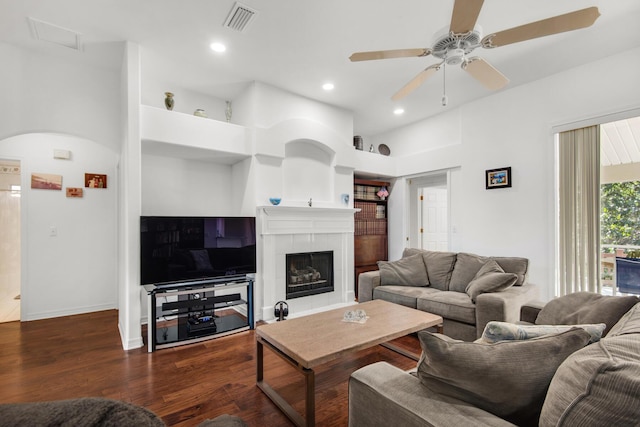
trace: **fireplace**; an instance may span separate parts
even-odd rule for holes
[[[290,318],[348,305],[354,303],[354,260],[353,251],[354,209],[350,208],[296,207],[295,206],[262,206],[257,211],[256,225],[260,237],[257,239],[258,269],[254,291],[257,310],[256,318],[262,320],[270,320],[274,318],[274,309],[279,301],[287,300]],[[329,270],[333,283],[326,293],[309,293],[308,296],[290,299],[286,292],[290,262],[286,259],[289,254],[319,253],[327,251],[332,252],[332,266]]]
[[[286,254],[286,299],[291,299],[320,294],[334,291],[333,256],[333,251],[323,251],[321,252],[310,252]]]

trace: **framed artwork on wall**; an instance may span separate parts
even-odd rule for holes
[[[83,196],[83,188],[77,187],[66,187],[66,197],[73,198],[82,198]]]
[[[512,186],[511,172],[511,167],[505,167],[501,168],[493,169],[485,171],[486,189],[490,189],[505,188]]]
[[[105,174],[85,173],[85,188],[96,188],[107,189],[107,175]]]
[[[31,173],[31,188],[34,189],[60,190],[62,189],[62,176],[60,175],[41,173]]]

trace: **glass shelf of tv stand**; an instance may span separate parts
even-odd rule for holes
[[[254,328],[253,313],[253,280],[248,278],[237,279],[202,281],[177,284],[167,287],[157,287],[153,285],[146,285],[149,318],[147,336],[148,351],[197,342]]]

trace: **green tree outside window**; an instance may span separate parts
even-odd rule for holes
[[[601,240],[603,244],[618,245],[629,245],[640,246],[640,181],[605,184],[601,186]],[[635,255],[640,256],[640,251],[633,251],[639,254],[628,253],[627,256],[631,256]]]

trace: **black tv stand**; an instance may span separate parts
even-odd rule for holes
[[[147,339],[148,351],[192,343],[210,339],[255,328],[254,327],[253,302],[253,278],[233,276],[226,278],[205,279],[186,282],[166,283],[158,285],[143,285],[147,293],[148,316]]]

